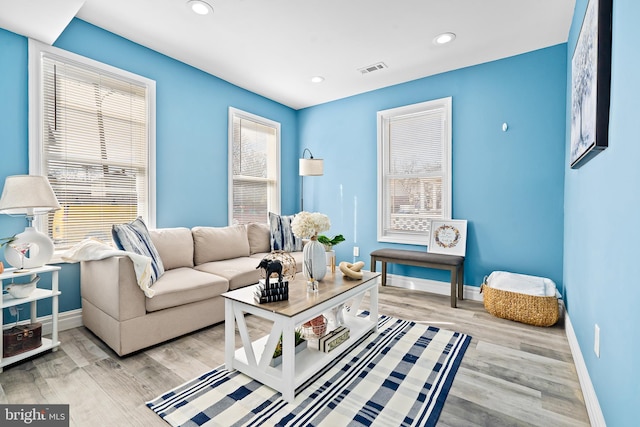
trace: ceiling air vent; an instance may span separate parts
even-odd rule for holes
[[[388,68],[383,62],[380,62],[375,64],[361,68],[358,69],[362,75]]]

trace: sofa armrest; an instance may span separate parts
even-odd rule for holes
[[[133,265],[129,257],[123,256],[116,256],[100,260],[81,262],[81,297],[118,321],[123,321],[145,315],[145,295],[138,285]]]

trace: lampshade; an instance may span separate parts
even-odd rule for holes
[[[33,215],[59,209],[60,205],[47,178],[43,176],[31,175],[14,175],[6,178],[5,183],[0,200],[0,213],[19,215]]]
[[[302,155],[302,158],[299,159],[299,174],[301,177],[301,193],[300,191],[301,198],[301,202],[300,204],[302,212],[304,209],[304,176],[323,176],[323,168],[324,164],[322,159],[315,159],[313,155],[309,149],[305,148]],[[305,155],[308,151],[310,159],[305,158]]]
[[[299,161],[299,176],[323,176],[323,159],[318,159],[312,158],[308,159],[302,158]]]

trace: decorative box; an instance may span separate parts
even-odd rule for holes
[[[341,326],[336,329],[330,333],[324,336],[319,339],[319,350],[327,353],[331,351],[350,338],[350,330],[343,326]]]
[[[3,330],[3,357],[10,357],[36,348],[42,345],[42,323],[30,323],[32,324],[19,325]]]

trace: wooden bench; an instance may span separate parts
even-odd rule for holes
[[[457,299],[463,300],[464,262],[464,256],[458,256],[439,254],[435,254],[422,251],[418,251],[394,249],[378,249],[371,252],[371,271],[376,272],[376,262],[380,261],[382,264],[381,277],[382,275],[382,285],[386,286],[387,267],[387,263],[399,264],[451,271],[451,307],[457,307]]]

